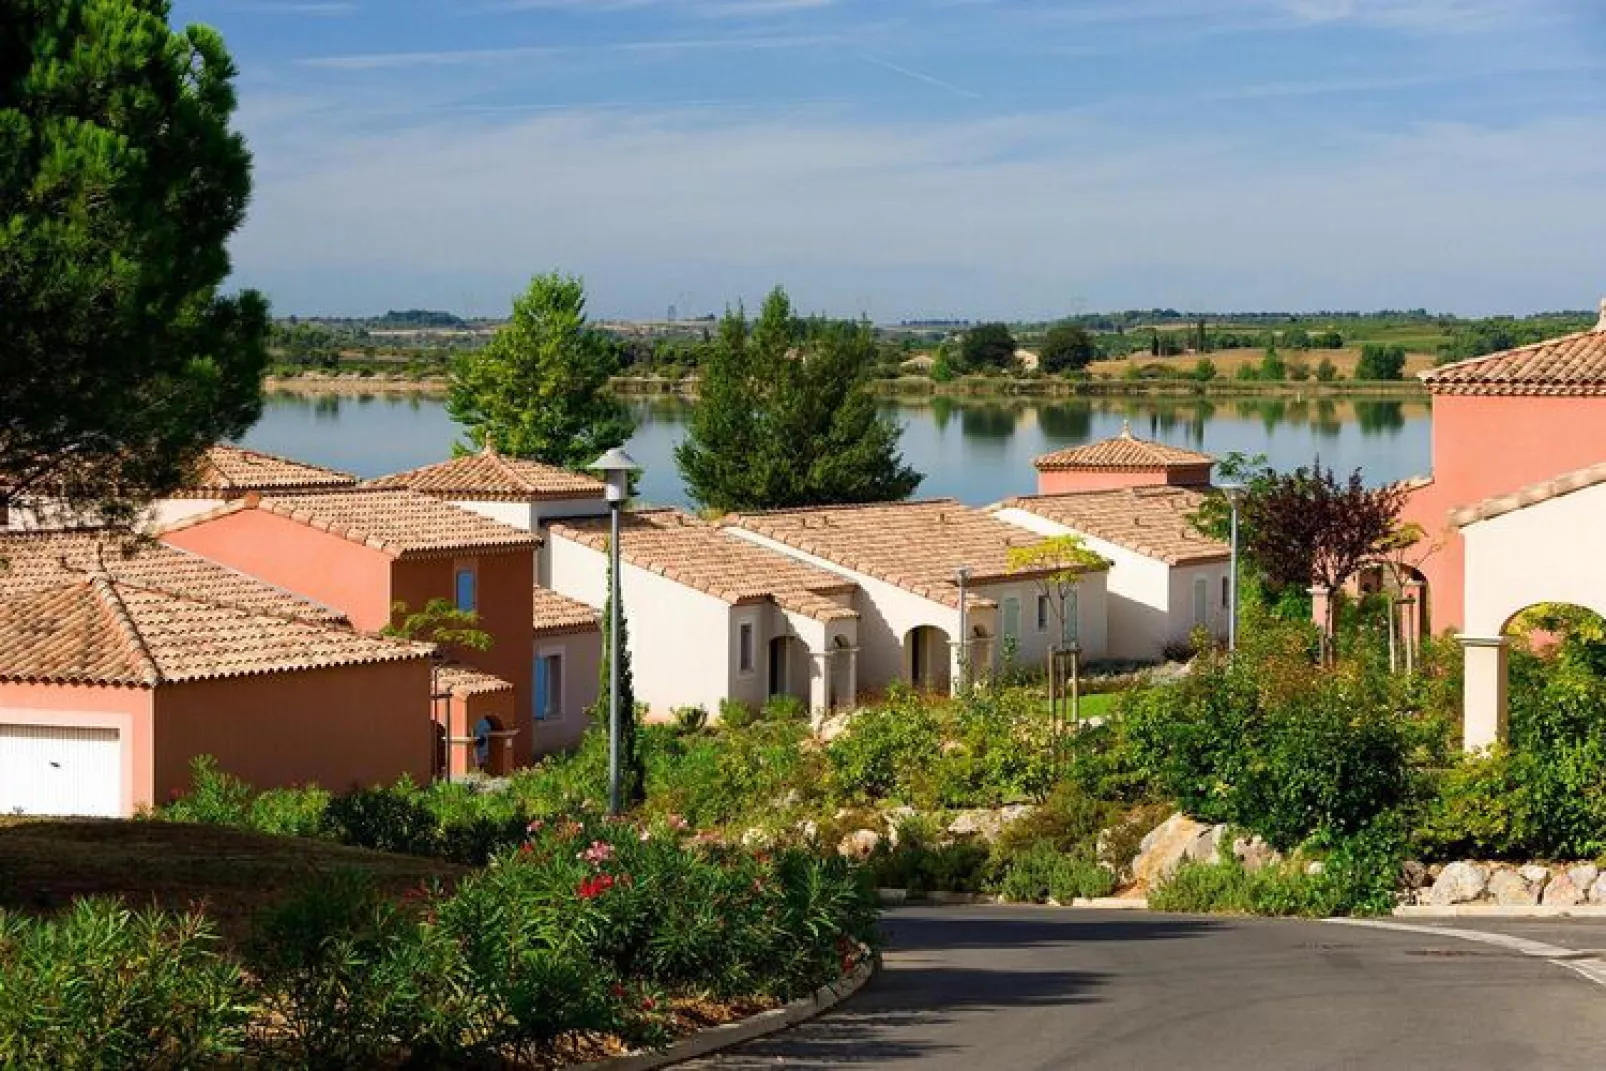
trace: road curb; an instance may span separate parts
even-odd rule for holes
[[[651,1052],[633,1053],[581,1065],[571,1065],[563,1071],[652,1071],[698,1058],[793,1027],[825,1012],[857,992],[874,976],[880,965],[880,955],[872,954],[841,980],[821,987],[812,993],[782,1006],[739,1021],[710,1028],[681,1039],[666,1049]]]
[[[1552,905],[1458,905],[1445,906],[1423,905],[1403,905],[1393,909],[1392,916],[1400,918],[1436,919],[1466,918],[1505,919],[1523,919],[1606,918],[1606,905],[1582,905],[1565,907]]]

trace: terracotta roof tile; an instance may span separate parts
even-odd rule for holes
[[[457,457],[447,461],[371,480],[364,485],[376,488],[407,489],[439,498],[488,501],[534,501],[550,499],[601,499],[605,492],[604,484],[597,479],[536,461],[504,456],[488,446],[479,453]]]
[[[734,604],[771,600],[785,609],[824,621],[855,618],[858,614],[829,597],[857,590],[854,582],[838,574],[802,563],[782,553],[763,548],[678,510],[627,512],[621,518],[621,555],[626,562]],[[608,522],[606,518],[557,521],[550,526],[550,534],[602,551],[607,548]]]
[[[1606,396],[1606,301],[1602,302],[1601,322],[1590,330],[1447,365],[1419,374],[1429,391],[1436,395]]]
[[[962,566],[970,568],[972,584],[1042,575],[1046,570],[1010,572],[1008,561],[1009,548],[1030,545],[1041,538],[950,499],[730,515],[722,521],[841,567],[873,577],[949,606],[958,607],[958,592],[954,582],[955,571]]]
[[[437,667],[435,675],[435,686],[438,692],[459,696],[469,696],[513,691],[513,685],[504,679],[460,663],[448,663]]]
[[[1578,491],[1606,483],[1606,461],[1527,486],[1511,493],[1491,497],[1473,505],[1452,511],[1451,522],[1458,528],[1518,511]]]
[[[184,487],[168,496],[176,498],[234,498],[253,491],[268,493],[287,493],[335,488],[356,485],[357,477],[339,471],[227,444],[217,444],[207,451],[193,476]]]
[[[430,557],[456,553],[538,547],[540,537],[425,495],[405,490],[373,490],[360,488],[347,491],[276,497],[260,497],[252,495],[171,525],[165,531],[183,530],[242,510],[259,509],[401,558]]]
[[[1196,531],[1190,519],[1207,497],[1205,493],[1191,488],[1155,486],[1015,498],[1002,505],[1021,509],[1081,533],[1173,565],[1192,564],[1228,560],[1231,548]]]
[[[0,604],[0,679],[45,683],[100,684],[152,687],[160,684],[342,666],[429,658],[431,646],[366,636],[352,631],[180,596],[101,575],[47,588],[9,593]]]
[[[150,540],[131,541],[124,535],[102,531],[75,530],[0,534],[0,595],[61,586],[86,574],[99,573],[169,593],[237,607],[247,610],[331,625],[348,623],[344,613],[208,560],[193,553]]]
[[[536,586],[533,595],[533,627],[535,636],[551,636],[600,630],[600,610],[547,588]]]
[[[1090,469],[1097,470],[1166,469],[1214,464],[1214,458],[1209,455],[1137,438],[1131,434],[1129,425],[1124,425],[1120,435],[1106,440],[1063,449],[1036,458],[1033,465],[1040,471],[1055,471],[1073,469]]]

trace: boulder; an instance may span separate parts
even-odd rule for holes
[[[873,854],[881,842],[881,834],[873,830],[860,828],[844,836],[838,846],[838,854],[851,858],[862,860]]]
[[[1304,871],[1307,876],[1319,876],[1325,872],[1325,862],[1318,860],[1307,862]]]
[[[1606,877],[1601,877],[1593,882],[1588,892],[1588,903],[1597,905],[1606,904]]]
[[[1448,906],[1473,902],[1483,895],[1489,884],[1489,874],[1487,868],[1475,863],[1462,861],[1445,865],[1434,883],[1428,897],[1428,903],[1437,906]]]
[[[888,809],[883,814],[883,818],[886,828],[886,835],[890,846],[895,848],[899,845],[900,839],[899,827],[919,814],[914,808],[906,805],[902,805]]]
[[[1035,810],[1033,806],[1016,804],[996,810],[981,809],[962,811],[955,815],[947,828],[950,834],[957,837],[977,837],[990,843],[996,840],[1006,827]]]
[[[1190,847],[1212,828],[1177,812],[1143,838],[1131,868],[1134,881],[1143,886],[1152,888],[1174,873],[1187,854]]]
[[[1548,882],[1543,891],[1539,901],[1545,906],[1564,907],[1577,906],[1585,901],[1585,891],[1578,888],[1568,872],[1563,872]]]
[[[1257,834],[1251,837],[1240,837],[1235,839],[1232,845],[1233,856],[1244,869],[1252,872],[1280,862],[1281,855]]]
[[[1424,866],[1420,861],[1407,859],[1401,866],[1401,883],[1405,889],[1415,891],[1427,887],[1433,882],[1428,867]]]
[[[1506,869],[1495,870],[1488,880],[1487,894],[1496,904],[1504,906],[1529,906],[1537,904],[1539,899],[1539,889],[1520,872]]]
[[[1551,871],[1546,867],[1535,864],[1530,864],[1518,868],[1518,873],[1529,883],[1541,889],[1552,879]]]
[[[1184,857],[1190,861],[1205,863],[1215,863],[1221,859],[1221,847],[1227,835],[1227,825],[1219,824],[1208,828],[1201,833],[1186,847]]]
[[[1566,873],[1581,893],[1588,894],[1597,884],[1600,872],[1598,867],[1593,864],[1586,863],[1569,868]]]

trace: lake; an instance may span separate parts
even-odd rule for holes
[[[1344,475],[1358,466],[1373,485],[1429,471],[1431,410],[1426,400],[1172,399],[1136,398],[974,401],[943,398],[888,402],[886,410],[904,426],[903,448],[907,460],[927,477],[916,494],[922,497],[953,497],[976,506],[1035,490],[1032,458],[1052,450],[1117,435],[1128,421],[1135,435],[1221,456],[1231,452],[1265,455],[1276,468],[1290,468],[1319,460]],[[270,391],[261,421],[243,438],[244,445],[371,477],[447,459],[458,430],[439,398],[413,395],[342,395]],[[657,505],[689,505],[674,463],[673,450],[684,434],[690,404],[676,397],[632,401],[639,429],[626,448],[643,467],[641,498]]]

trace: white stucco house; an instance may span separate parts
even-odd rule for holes
[[[1202,628],[1223,639],[1228,631],[1231,548],[1198,532],[1189,520],[1207,496],[1196,488],[1159,485],[1022,497],[1006,501],[991,511],[1000,520],[1043,536],[1075,535],[1112,564],[1108,576],[1108,639],[1110,658],[1157,662],[1169,649],[1186,644],[1194,630]]]
[[[153,531],[209,511],[252,493],[280,496],[348,489],[358,482],[355,475],[229,444],[219,444],[208,449],[184,487],[150,504],[143,523]],[[73,527],[82,521],[69,515],[59,501],[46,495],[29,495],[6,501],[0,511],[0,530],[18,531]]]
[[[1451,516],[1465,544],[1464,628],[1458,638],[1465,652],[1463,744],[1472,751],[1503,740],[1507,719],[1508,626],[1519,613],[1540,603],[1568,603],[1606,615],[1606,556],[1601,555],[1601,535],[1606,532],[1606,463],[1601,463],[1458,510]]]
[[[699,706],[715,718],[725,698],[759,708],[772,696],[795,695],[816,715],[852,705],[858,692],[859,614],[855,608],[856,585],[842,576],[765,549],[679,510],[628,511],[621,517],[621,589],[636,695],[654,717],[669,717],[677,708]],[[604,517],[551,521],[546,527],[551,588],[599,610],[606,605],[609,520]]]
[[[999,667],[1008,652],[1026,667],[1043,666],[1060,626],[1050,598],[1038,582],[1042,572],[1011,572],[1008,561],[1009,549],[1037,542],[1032,534],[951,499],[735,514],[720,522],[737,537],[848,579],[859,588],[859,682],[862,689],[878,690],[900,681],[943,693],[958,685],[966,664],[977,676]],[[1105,574],[1096,571],[1083,578],[1063,631],[1080,644],[1085,659],[1095,661],[1107,658]],[[958,576],[961,568],[967,571],[963,630]]]

